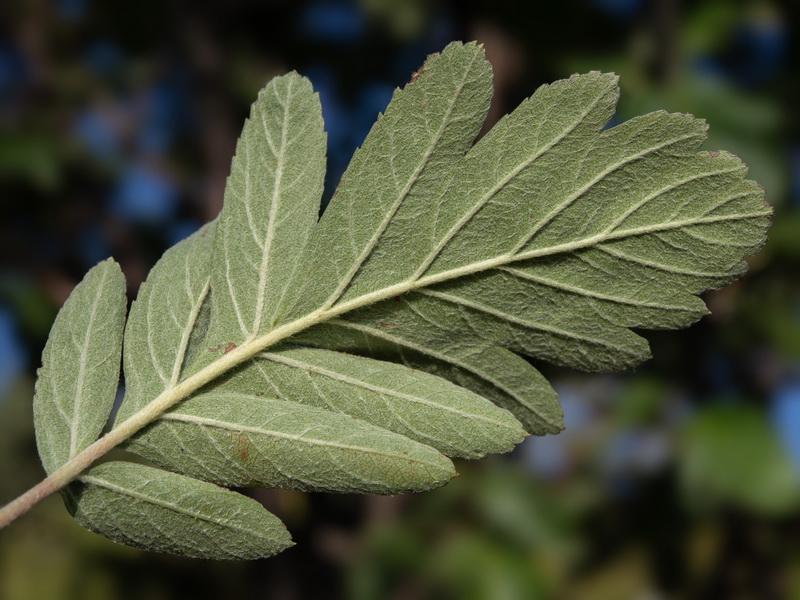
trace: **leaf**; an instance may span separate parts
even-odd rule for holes
[[[182,380],[187,366],[203,347],[207,326],[204,310],[208,305],[210,290],[210,273],[209,265],[217,223],[211,223],[167,251],[152,269],[147,279],[141,286],[137,298],[132,305],[126,330],[124,359],[126,383],[126,393],[115,420],[119,424],[165,391],[173,388]]]
[[[68,508],[81,525],[114,541],[146,550],[175,553],[190,557],[216,559],[253,559],[271,556],[293,545],[289,534],[279,520],[254,500],[211,484],[146,466],[127,462],[110,462],[90,469],[65,491]]]
[[[275,465],[237,466],[238,443],[230,433],[247,431],[247,443],[266,448],[303,430],[300,408],[259,394],[328,407],[430,443],[455,455],[469,454],[469,444],[454,446],[469,420],[473,429],[480,419],[453,418],[460,392],[432,410],[423,432],[421,413],[409,427],[410,410],[378,412],[388,394],[398,398],[394,384],[382,387],[369,405],[357,405],[372,370],[353,356],[331,365],[331,355],[277,347],[279,342],[339,350],[403,362],[445,376],[509,409],[533,433],[556,432],[563,426],[555,395],[542,376],[515,353],[585,369],[612,370],[638,364],[650,354],[646,342],[630,329],[682,327],[706,312],[696,293],[729,281],[742,272],[742,256],[759,248],[770,212],[757,185],[744,180],[745,167],[732,155],[696,151],[705,136],[705,124],[689,116],[654,113],[603,131],[618,96],[615,76],[591,73],[543,87],[472,147],[488,106],[492,77],[479,45],[451,44],[441,55],[430,58],[414,82],[397,91],[350,166],[320,222],[313,225],[321,166],[319,107],[308,83],[293,74],[270,84],[255,105],[238,148],[211,260],[212,311],[209,333],[197,373],[214,373],[204,388],[139,435],[132,447],[169,468],[234,486],[249,483],[363,491],[373,475],[355,468],[349,481],[337,475],[327,482],[288,445]],[[346,445],[348,426],[337,426],[333,412],[307,412],[312,430],[327,422],[325,443]],[[444,384],[413,371],[401,371],[423,395]],[[307,169],[311,176],[308,190],[283,185]],[[271,363],[273,373],[253,378],[256,367]],[[376,436],[361,450],[380,444],[381,429],[369,429]],[[286,266],[285,276],[270,275],[277,264]],[[405,483],[380,482],[387,492]],[[171,450],[184,443],[188,458]],[[279,411],[272,422],[266,408]],[[307,467],[314,477],[303,484]],[[279,482],[281,469],[292,471]]]
[[[479,458],[491,453],[508,452],[523,439],[525,433],[516,419],[484,398],[439,378],[402,366],[325,350],[303,349],[277,349],[260,354],[220,387],[220,391],[243,391],[262,390],[262,394],[303,403],[365,419],[369,422],[429,445],[447,455],[468,458]]]
[[[36,436],[39,454],[46,472],[51,473],[96,440],[105,426],[112,409],[119,381],[120,358],[126,305],[124,277],[117,263],[109,259],[91,269],[73,291],[57,316],[43,353],[43,364],[39,371],[33,405]]]
[[[345,415],[302,405],[298,403],[252,395],[212,391],[187,400],[132,439],[131,447],[139,454],[166,468],[208,481],[239,487],[250,486],[305,490],[389,494],[428,489],[442,485],[455,474],[452,463],[432,448]]]
[[[209,339],[213,344],[237,344],[273,328],[284,294],[295,278],[299,257],[318,215],[325,170],[325,137],[318,95],[313,92],[310,82],[294,72],[272,80],[259,95],[239,140],[225,192],[225,204],[220,216],[212,267],[213,307]]]
[[[319,102],[308,81],[294,73],[273,80],[258,97],[239,142],[219,221],[170,250],[156,265],[132,308],[125,341],[126,396],[110,439],[171,470],[228,485],[263,485],[299,489],[391,493],[435,487],[454,475],[452,463],[438,451],[468,457],[509,450],[525,433],[555,433],[564,426],[554,390],[525,357],[587,370],[615,370],[636,365],[650,355],[647,342],[632,330],[685,327],[707,312],[697,293],[729,283],[745,271],[744,257],[761,247],[771,214],[761,188],[745,178],[746,166],[729,153],[698,151],[707,131],[703,122],[688,115],[654,113],[605,129],[619,97],[616,76],[590,72],[542,87],[474,144],[491,101],[491,71],[479,45],[454,43],[427,61],[409,85],[397,91],[352,161],[323,217],[317,222],[324,169],[325,138]],[[113,513],[97,509],[90,526],[146,546],[153,532],[136,538],[134,507],[117,527]],[[191,547],[160,540],[157,547],[186,554]],[[110,490],[89,480],[89,488],[105,503]],[[221,533],[226,549],[239,533]]]

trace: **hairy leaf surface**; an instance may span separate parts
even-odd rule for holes
[[[238,344],[261,333],[272,330],[286,291],[295,282],[299,258],[318,216],[325,169],[325,138],[319,99],[308,80],[293,73],[272,80],[259,95],[239,140],[225,192],[225,204],[220,216],[213,261],[211,268],[214,293],[209,340],[214,345],[226,343]]]
[[[428,489],[442,485],[455,474],[452,463],[434,449],[407,438],[345,415],[315,408],[293,402],[237,393],[209,392],[187,400],[134,438],[131,443],[136,452],[166,468],[205,480],[232,486],[253,486],[303,490],[389,494]]]
[[[487,345],[469,334],[454,340],[449,330],[450,323],[440,325],[416,309],[403,316],[419,318],[418,327],[399,327],[395,321],[370,321],[365,324],[343,319],[333,319],[294,337],[295,341],[348,352],[359,353],[381,359],[394,361],[435,374],[491,400],[499,406],[511,412],[522,424],[526,431],[535,434],[557,433],[563,429],[563,414],[555,392],[544,377],[523,358],[501,347]]]
[[[479,458],[491,453],[508,452],[523,439],[525,432],[516,419],[487,400],[447,381],[403,366],[326,350],[306,349],[278,349],[258,355],[221,386],[222,391],[246,391],[261,390],[262,394],[299,402],[351,415],[432,446],[447,455],[468,458]]]
[[[93,467],[65,491],[67,506],[80,524],[117,542],[142,549],[179,554],[191,557],[217,559],[251,559],[267,557],[282,551],[292,545],[290,535],[280,521],[254,500],[211,484],[139,464],[116,461]]]
[[[49,474],[96,440],[105,426],[112,409],[119,381],[120,359],[126,304],[124,277],[117,263],[110,258],[94,267],[75,288],[57,316],[43,353],[43,366],[39,370],[33,406],[37,445],[45,471]]]
[[[491,96],[491,69],[480,46],[473,44],[451,44],[440,54],[429,58],[412,83],[395,93],[385,113],[381,115],[361,148],[356,151],[329,207],[312,233],[297,279],[292,285],[297,303],[289,315],[295,316],[333,305],[343,297],[350,298],[403,280],[421,264],[437,228],[436,215],[452,181],[453,168],[473,142],[486,116]],[[365,279],[370,283],[357,286],[357,291],[349,291],[354,282]],[[383,259],[377,269],[370,268],[376,256]]]

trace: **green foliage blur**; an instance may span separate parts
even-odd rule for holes
[[[492,123],[543,84],[585,70],[615,71],[621,75],[622,99],[613,124],[656,108],[698,114],[712,125],[707,148],[732,150],[751,166],[750,176],[764,186],[776,212],[769,242],[742,281],[705,297],[712,314],[685,332],[646,332],[655,357],[632,373],[587,375],[538,364],[560,393],[568,429],[560,435],[528,440],[511,455],[457,465],[461,476],[445,487],[425,494],[386,498],[254,490],[252,494],[286,522],[299,545],[273,559],[249,563],[215,563],[142,553],[113,544],[74,525],[58,499],[51,497],[0,535],[0,600],[168,599],[184,597],[410,599],[800,599],[800,116],[800,6],[793,0],[569,0],[554,3],[444,0],[169,1],[10,0],[0,4],[0,503],[12,499],[43,477],[33,438],[31,407],[35,369],[55,312],[88,268],[111,254],[121,262],[132,296],[162,251],[217,214],[238,131],[258,90],[274,75],[294,69],[310,77],[321,96],[329,141],[328,198],[351,156],[396,87],[405,83],[428,55],[455,39],[483,41],[496,73]]]

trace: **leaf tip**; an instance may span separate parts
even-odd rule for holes
[[[97,263],[87,274],[98,271],[104,269],[109,269],[113,272],[122,275],[122,270],[120,265],[113,257],[109,257]]]

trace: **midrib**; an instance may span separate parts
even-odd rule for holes
[[[103,488],[120,495],[126,496],[139,501],[156,506],[203,521],[216,525],[229,528],[252,536],[265,537],[259,535],[259,531],[236,525],[232,523],[214,519],[199,512],[190,510],[169,502],[151,497],[133,490],[110,482],[95,476],[85,475],[79,478],[81,482]]]
[[[405,281],[328,308],[321,308],[242,344],[169,390],[164,392],[112,431],[113,437],[124,439],[159,417],[176,404],[197,390],[265,349],[309,328],[349,312],[414,290],[519,261],[577,251],[605,242],[697,225],[764,217],[770,214],[769,209],[755,212],[711,217],[702,217],[613,232],[605,232],[573,242],[511,255],[505,255],[442,272],[412,281]]]
[[[434,402],[422,397],[404,393],[396,390],[376,385],[321,367],[273,353],[264,353],[259,355],[268,360],[334,380],[349,385],[357,387],[383,395],[406,400],[412,403],[433,407],[463,417],[473,418],[497,425],[504,426],[500,422],[479,414],[467,412],[451,406]]]
[[[185,359],[190,337],[194,326],[196,322],[204,301],[210,289],[210,277],[208,277],[202,290],[194,303],[184,326],[182,329],[182,334],[170,381],[167,389],[175,387],[178,383],[182,366]]]
[[[489,383],[494,387],[515,400],[521,406],[534,413],[540,419],[549,425],[560,427],[559,423],[554,421],[542,414],[528,403],[526,399],[521,396],[514,390],[508,387],[488,373],[481,371],[477,368],[452,356],[438,352],[428,347],[417,345],[406,339],[389,335],[385,331],[348,321],[339,320],[334,324],[371,335],[410,349],[433,358],[453,365],[475,375]]]
[[[263,316],[267,275],[270,264],[270,254],[274,233],[276,216],[279,211],[280,201],[280,188],[282,181],[287,139],[287,131],[292,81],[290,78],[286,95],[281,132],[280,151],[278,155],[272,194],[272,200],[269,212],[267,230],[263,247],[262,258],[259,272],[258,289],[253,325],[250,333],[250,337],[256,336],[260,329]]]
[[[89,350],[90,340],[95,321],[97,308],[99,300],[102,295],[103,285],[107,275],[103,272],[103,277],[97,287],[98,291],[93,302],[88,325],[86,331],[83,346],[81,350],[80,363],[78,375],[76,383],[76,397],[73,406],[73,415],[70,430],[70,447],[69,458],[71,458],[77,453],[78,435],[78,427],[81,422],[79,418],[81,402],[83,397],[82,389],[84,384],[86,369],[87,354]]]
[[[507,254],[434,274],[414,280],[409,280],[366,294],[325,310],[316,311],[325,315],[324,321],[359,308],[412,291],[509,264],[535,258],[541,258],[585,249],[606,242],[698,225],[762,217],[770,214],[769,210],[751,213],[695,218],[618,231],[608,231],[576,241],[515,254]]]
[[[404,454],[378,450],[362,446],[357,446],[307,437],[303,434],[295,434],[285,433],[256,426],[245,425],[240,422],[231,422],[179,412],[172,412],[163,416],[163,420],[186,423],[193,425],[205,426],[221,430],[259,435],[266,437],[288,440],[314,446],[332,448],[359,453],[398,459],[411,463],[415,463],[431,465],[430,462]]]

